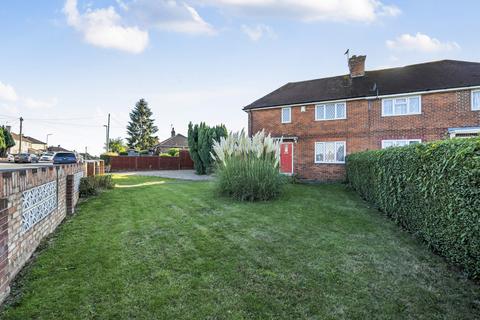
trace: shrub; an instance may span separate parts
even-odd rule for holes
[[[168,153],[160,153],[159,156],[162,157],[173,157]]]
[[[128,154],[128,152],[124,151],[126,152],[120,152],[119,155],[122,156],[127,156]]]
[[[211,172],[213,160],[211,155],[214,142],[218,142],[223,137],[227,137],[227,131],[225,125],[218,125],[214,127],[210,127],[204,123],[197,124],[193,125],[190,121],[188,131],[188,142],[190,155],[194,163],[194,167],[197,174],[206,174]]]
[[[100,190],[107,189],[112,189],[114,186],[113,181],[111,175],[100,175],[96,176],[91,176],[85,177],[80,180],[79,192],[81,197],[85,198],[86,197],[93,196],[98,194]]]
[[[365,198],[373,203],[400,225],[422,239],[434,250],[446,258],[449,262],[461,266],[473,278],[480,279],[480,139],[456,139],[389,149],[357,153],[347,156],[347,177],[349,184]]]
[[[100,159],[104,160],[105,164],[106,165],[110,165],[111,157],[118,156],[118,154],[114,152],[107,152],[109,153],[104,153],[100,155]]]
[[[214,143],[212,156],[216,161],[217,189],[220,193],[242,201],[270,200],[279,196],[283,185],[286,179],[279,171],[279,145],[270,136],[266,136],[264,131],[258,133],[251,139],[245,136],[243,131],[236,134],[231,134],[226,138],[221,138],[219,142]]]
[[[178,157],[180,152],[180,149],[178,148],[170,148],[167,153],[171,156],[174,157]]]

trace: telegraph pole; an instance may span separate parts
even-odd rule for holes
[[[24,119],[21,117],[19,118],[20,122],[19,139],[19,154],[22,153],[22,148],[21,150],[22,144],[22,137],[23,123]]]
[[[109,152],[109,143],[110,127],[110,112],[108,115],[107,131],[107,142],[106,146],[107,148],[107,152]]]

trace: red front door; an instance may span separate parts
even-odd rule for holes
[[[293,172],[293,143],[289,142],[290,143],[281,143],[280,146],[280,172],[286,174],[292,174]]]

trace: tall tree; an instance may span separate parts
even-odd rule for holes
[[[193,125],[190,121],[188,135],[189,151],[197,174],[204,174],[212,172],[212,158],[211,154],[214,141],[219,141],[221,137],[227,137],[227,128],[223,125],[219,125],[214,127],[210,127],[203,122],[198,125]]]
[[[110,139],[109,146],[111,152],[119,153],[121,152],[125,152],[127,149],[124,143],[122,138],[118,137],[119,138],[114,138]]]
[[[136,104],[130,115],[131,120],[128,124],[127,129],[128,139],[127,137],[128,147],[138,150],[148,150],[154,146],[158,139],[154,134],[159,130],[154,124],[154,120],[151,118],[153,113],[149,107],[147,102],[142,98]]]

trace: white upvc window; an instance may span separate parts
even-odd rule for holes
[[[405,146],[407,145],[421,143],[421,139],[397,139],[393,140],[382,140],[382,149],[383,149],[391,147],[396,147]]]
[[[345,163],[346,149],[346,145],[345,141],[337,141],[333,142],[315,142],[315,156],[314,163]]]
[[[281,122],[284,123],[291,123],[291,107],[285,107],[281,109]]]
[[[331,103],[319,104],[315,106],[315,121],[331,120],[342,119],[346,119],[346,102],[339,102],[337,103]]]
[[[388,98],[382,99],[382,116],[391,116],[408,115],[421,114],[421,95],[415,96],[410,96],[394,98]]]
[[[472,91],[471,106],[472,111],[480,111],[480,90],[474,90],[476,91]]]

